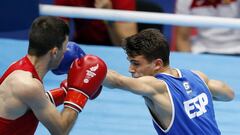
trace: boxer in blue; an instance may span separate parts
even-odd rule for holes
[[[231,101],[234,97],[234,93],[230,87],[222,81],[209,79],[205,74],[199,71],[194,71],[182,69],[171,68],[169,64],[170,62],[169,57],[170,53],[169,46],[166,40],[159,30],[153,29],[146,29],[137,34],[136,34],[125,39],[122,45],[128,57],[127,57],[130,63],[129,71],[132,75],[133,78],[124,76],[112,70],[108,70],[107,77],[105,78],[104,85],[110,88],[119,88],[134,93],[143,97],[152,117],[154,126],[158,134],[159,135],[219,135],[220,133],[215,118],[214,109],[212,100],[223,101]]]

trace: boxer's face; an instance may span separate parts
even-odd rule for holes
[[[155,72],[155,65],[154,61],[152,62],[147,61],[143,55],[139,55],[134,57],[129,57],[127,58],[129,61],[130,62],[129,71],[132,75],[133,78],[136,78],[144,76],[153,76]]]

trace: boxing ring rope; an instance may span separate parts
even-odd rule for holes
[[[118,10],[102,9],[90,8],[80,7],[60,6],[52,5],[40,4],[39,7],[41,16],[42,15],[47,15],[74,18],[96,19],[97,19],[113,21],[118,21],[139,22],[143,23],[160,24],[176,25],[180,26],[201,27],[208,27],[225,28],[240,29],[240,19],[229,18],[211,17],[207,16],[183,15],[178,14],[160,13],[147,12],[139,11],[128,11]]]

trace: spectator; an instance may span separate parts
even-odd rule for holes
[[[101,45],[106,45],[110,46],[115,45],[120,45],[121,41],[123,38],[131,35],[136,33],[137,31],[137,27],[135,23],[125,22],[114,22],[98,20],[78,19],[73,19],[74,24],[75,26],[75,30],[73,40],[74,41],[78,43],[88,44]],[[55,0],[55,4],[58,5],[74,6],[83,7],[91,7],[108,9],[129,10],[135,10],[136,6],[135,0],[70,0],[72,1],[66,0]]]
[[[164,11],[160,4],[156,2],[155,2],[152,0],[136,0],[136,10],[139,11],[155,12],[163,13]],[[149,28],[153,28],[158,29],[162,32],[163,32],[163,25],[161,24],[151,24],[141,23],[137,23],[138,28],[138,32],[139,31]]]
[[[179,51],[198,53],[224,54],[227,55],[240,55],[240,46],[238,45],[240,42],[240,31],[235,29],[219,28],[196,28],[197,32],[196,36],[193,41],[191,38],[191,32],[192,34],[191,28],[187,27],[176,27],[176,50]],[[181,14],[188,14],[195,15],[210,16],[221,17],[238,18],[239,16],[239,1],[235,0],[201,0],[203,1],[195,0],[178,0],[176,4],[176,13]]]

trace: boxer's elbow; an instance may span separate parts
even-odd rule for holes
[[[231,101],[235,98],[235,94],[234,91],[231,91],[229,92],[227,98],[228,96],[227,100],[228,99],[227,101]]]
[[[225,102],[230,101],[231,101],[235,98],[235,94],[234,91],[230,90],[232,91],[228,91],[227,93],[220,95],[216,95],[212,98],[216,101],[227,101]]]

